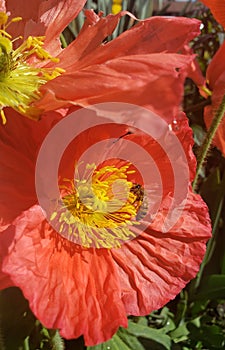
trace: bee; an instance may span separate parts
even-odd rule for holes
[[[136,197],[133,203],[134,207],[138,209],[137,212],[136,216],[136,220],[139,221],[145,217],[148,211],[148,204],[146,196],[144,192],[144,188],[139,184],[135,184],[131,187],[130,192],[133,193]]]
[[[148,204],[147,199],[145,196],[144,199],[139,209],[138,210],[136,217],[136,220],[139,221],[143,219],[146,215],[148,212]]]
[[[130,192],[134,194],[136,197],[133,203],[135,207],[139,207],[143,201],[144,197],[144,191],[143,187],[139,184],[135,184],[130,188]]]

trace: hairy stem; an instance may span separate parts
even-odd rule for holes
[[[205,160],[210,149],[213,139],[223,117],[225,112],[225,95],[224,95],[221,103],[217,111],[210,127],[207,134],[202,146],[201,153],[200,151],[200,155],[198,158],[198,162],[195,179],[194,178],[193,185],[193,190],[197,190],[198,179],[201,172],[204,166]]]

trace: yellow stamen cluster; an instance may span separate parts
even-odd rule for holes
[[[135,233],[131,231],[130,226],[138,223],[135,218],[142,203],[136,192],[131,190],[133,187],[133,183],[127,180],[127,175],[134,172],[129,170],[130,164],[118,168],[113,165],[109,166],[105,166],[100,169],[96,169],[94,164],[86,166],[86,171],[92,171],[88,177],[86,173],[81,180],[77,172],[75,175],[75,182],[67,179],[68,185],[63,186],[64,193],[61,203],[52,215],[51,219],[58,232],[67,239],[83,246],[83,247],[108,248],[118,247],[124,242],[135,237]]]
[[[0,12],[0,105],[1,117],[4,125],[6,122],[4,111],[3,112],[4,107],[11,107],[21,114],[33,119],[38,119],[40,112],[39,110],[31,106],[31,103],[38,99],[40,97],[39,88],[48,81],[55,78],[63,72],[63,70],[59,68],[50,69],[35,67],[35,65],[28,62],[31,58],[39,62],[47,60],[48,61],[58,62],[58,59],[53,57],[43,48],[45,37],[28,37],[19,47],[14,50],[13,47],[13,42],[22,37],[19,37],[13,40],[11,36],[7,31],[8,26],[12,23],[20,21],[22,17],[17,17],[8,22],[8,16],[5,12]]]

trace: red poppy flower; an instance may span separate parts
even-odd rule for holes
[[[217,21],[224,27],[225,27],[225,10],[224,1],[222,0],[201,0],[201,2],[205,4],[211,11]]]
[[[59,329],[62,336],[69,338],[75,338],[83,334],[87,345],[92,345],[106,341],[115,333],[119,326],[127,326],[127,314],[138,315],[145,315],[162,306],[175,296],[197,272],[205,251],[205,244],[210,235],[210,226],[207,208],[199,195],[193,193],[190,186],[195,170],[195,160],[191,148],[193,143],[191,133],[185,116],[181,115],[174,125],[160,124],[158,118],[154,119],[156,140],[146,133],[151,120],[138,112],[138,117],[123,111],[118,118],[118,124],[91,111],[91,120],[100,122],[94,127],[89,127],[81,116],[73,120],[73,127],[85,128],[69,144],[61,158],[59,169],[59,182],[64,185],[61,189],[64,210],[57,211],[48,222],[42,209],[38,204],[35,190],[34,177],[37,154],[45,136],[52,130],[57,117],[51,115],[37,123],[18,116],[15,112],[1,131],[0,145],[1,179],[0,183],[2,197],[1,208],[2,220],[0,240],[2,259],[2,288],[11,283],[5,279],[10,278],[13,284],[21,288],[34,313],[46,327]],[[51,181],[51,175],[46,168],[50,164],[57,163],[59,143],[50,143],[47,150],[44,171],[36,175],[36,186],[40,197],[55,204],[55,195]],[[179,195],[186,181],[185,192],[178,201],[177,207],[179,215],[169,230],[163,228],[174,198],[175,174],[173,165],[179,168],[181,185]],[[112,185],[115,181],[115,192],[121,201],[121,188],[127,188],[125,205],[118,207],[112,196]],[[81,162],[75,175],[76,191],[72,182],[74,167],[84,153],[91,164]],[[92,174],[94,196],[81,174],[94,170]],[[177,147],[171,140],[172,127],[182,150],[181,154],[177,154]],[[93,149],[91,158],[87,152],[100,141],[105,142],[103,146],[98,146],[98,152]],[[147,176],[147,184],[137,164],[144,165]],[[111,211],[106,211],[101,201],[111,204]],[[168,156],[161,144],[163,141],[172,157]],[[71,117],[68,116],[55,126],[59,126]],[[53,227],[55,221],[60,223],[57,231]],[[160,191],[160,181],[156,181],[159,172],[162,185]],[[60,141],[66,134],[62,133]],[[99,164],[96,169],[93,163]],[[68,216],[67,208],[72,215]]]
[[[33,119],[38,119],[42,111],[30,105],[40,97],[39,89],[41,85],[61,74],[63,70],[57,67],[59,59],[55,57],[61,52],[59,36],[62,31],[83,7],[85,0],[73,1],[75,0],[60,1],[52,0],[47,2],[38,0],[32,1],[22,1],[0,0],[0,62],[1,66],[0,75],[0,110],[3,123],[7,123],[3,108],[9,107],[26,116]],[[47,67],[49,62],[52,62],[51,68]]]
[[[1,0],[0,5],[2,9],[0,18],[1,32],[0,38],[3,49],[1,59],[10,62],[6,70],[1,72],[1,81],[0,88],[2,92],[0,102],[1,115],[4,122],[6,121],[3,109],[8,106],[33,119],[38,119],[44,112],[73,104],[82,106],[103,101],[118,101],[137,102],[141,105],[147,105],[171,120],[177,112],[177,106],[181,103],[185,74],[185,67],[192,60],[191,56],[174,54],[180,51],[183,45],[195,37],[199,32],[199,20],[183,18],[164,18],[156,17],[142,21],[136,26],[109,43],[105,44],[105,38],[112,34],[120,18],[127,13],[123,12],[116,15],[110,15],[104,18],[89,10],[85,12],[87,19],[77,39],[64,50],[60,48],[59,35],[65,26],[74,18],[84,5],[85,1],[51,1],[47,3],[43,1],[34,1],[25,8],[25,4],[8,0],[5,7],[5,1]],[[56,80],[54,84],[46,84],[60,75],[62,79]],[[164,87],[164,104],[161,103],[161,93]],[[154,82],[154,92],[148,81]],[[20,35],[24,36],[24,41],[20,44]],[[39,103],[40,95],[44,95]],[[24,11],[21,15],[21,7]]]
[[[224,61],[225,53],[225,44],[224,42],[215,55],[207,68],[206,77],[209,87],[212,92],[211,100],[211,104],[205,107],[204,112],[204,117],[207,128],[209,128],[214,116],[220,105],[225,94],[225,59]],[[224,116],[220,125],[217,130],[214,140],[215,145],[219,148],[225,156],[225,121]]]
[[[154,17],[142,21],[113,40],[109,42],[104,41],[114,30],[119,19],[125,12],[114,15],[109,15],[105,17],[99,16],[89,10],[85,11],[86,19],[84,26],[75,41],[71,43],[67,50],[61,52],[59,66],[66,70],[64,74],[48,83],[40,89],[43,96],[35,105],[46,111],[72,105],[86,106],[101,102],[122,102],[135,103],[143,106],[147,106],[158,113],[170,122],[176,114],[183,96],[183,86],[187,67],[193,59],[192,55],[182,55],[178,54],[186,43],[199,33],[199,26],[200,22],[194,19]]]

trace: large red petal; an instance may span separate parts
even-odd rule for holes
[[[24,118],[18,116],[17,113],[10,110],[10,116],[7,116],[7,122],[5,126],[1,125],[0,130],[0,180],[1,197],[0,200],[1,226],[3,224],[10,223],[21,211],[30,207],[30,205],[34,203],[35,194],[34,185],[34,164],[33,160],[35,156],[36,150],[28,131],[32,122]],[[6,113],[8,114],[9,109]]]
[[[22,117],[16,112],[10,108],[5,110],[7,118],[6,125],[0,125],[0,189],[1,193],[0,202],[0,231],[4,230],[4,225],[11,222],[18,215],[24,210],[28,208],[32,205],[37,202],[35,188],[34,173],[35,175],[35,162],[38,149],[51,126],[61,117],[60,113],[52,112],[42,120],[37,122]]]
[[[210,63],[208,67],[206,75],[208,80],[209,86],[212,91],[211,101],[212,101],[211,105],[205,107],[204,112],[204,118],[207,128],[209,128],[216,113],[219,108],[223,98],[225,94],[225,59],[224,61],[225,53],[225,42],[217,52]],[[225,155],[225,118],[224,116],[218,128],[214,139],[214,143],[221,151]]]
[[[184,72],[190,62],[190,57],[174,54],[163,53],[159,54],[134,55],[126,57],[116,58],[102,64],[97,64],[86,68],[71,74],[65,74],[45,84],[41,89],[44,96],[37,104],[38,107],[46,111],[59,108],[71,104],[85,106],[103,102],[122,102],[133,103],[143,106],[150,106],[151,109],[163,116],[166,120],[171,121],[177,112],[182,99],[183,91],[183,85],[185,76]]]
[[[77,39],[61,53],[59,65],[66,69],[67,74],[62,76],[47,84],[42,90],[44,97],[37,105],[45,110],[55,109],[71,103],[84,106],[94,103],[108,101],[115,101],[132,102],[136,99],[140,105],[150,105],[152,109],[157,111],[160,103],[160,113],[162,108],[161,100],[163,95],[165,109],[162,113],[169,119],[177,112],[176,110],[181,101],[183,79],[174,80],[175,74],[174,69],[191,62],[190,56],[185,63],[183,58],[169,56],[169,53],[178,52],[190,40],[199,33],[199,21],[190,19],[155,17],[141,22],[106,45],[102,44],[103,39],[112,32],[119,18],[123,13],[115,16],[99,17],[92,12],[87,10],[87,21]],[[166,71],[169,66],[172,70],[165,73],[166,78],[164,79],[162,70],[163,66]],[[152,55],[162,52],[158,59]],[[159,69],[158,80],[156,76],[156,69]],[[154,87],[150,85],[154,79]],[[156,64],[161,62],[161,68]],[[74,59],[71,64],[71,55]],[[169,101],[170,107],[166,107]],[[156,65],[154,70],[154,61]]]
[[[123,33],[115,39],[104,45],[103,42],[107,36],[111,34],[115,26],[122,14],[115,15],[110,15],[96,19],[96,15],[93,17],[90,12],[85,12],[88,16],[87,22],[75,41],[61,53],[61,66],[68,70],[70,66],[73,71],[85,67],[105,62],[114,58],[125,56],[164,52],[177,53],[182,47],[199,34],[200,21],[194,19],[182,18],[153,17],[140,22],[129,30]],[[75,60],[71,63],[71,55]]]
[[[208,82],[211,89],[213,90],[216,83],[219,78],[220,80],[220,76],[225,72],[225,58],[224,60],[225,54],[225,42],[224,42],[214,56],[207,69],[206,76]]]
[[[25,296],[29,300],[32,311],[47,328],[59,328],[61,335],[67,338],[75,338],[84,335],[86,345],[92,345],[106,341],[117,331],[118,327],[127,325],[126,313],[120,297],[121,293],[118,275],[109,251],[104,249],[99,250],[89,249],[84,249],[63,240],[53,232],[45,221],[40,207],[35,206],[21,216],[16,223],[16,233],[14,241],[9,248],[8,255],[3,264],[4,272],[9,273],[15,285],[21,288]]]

